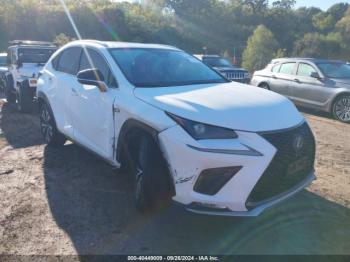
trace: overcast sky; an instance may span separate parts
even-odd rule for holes
[[[297,4],[296,7],[305,6],[311,6],[318,7],[324,10],[326,10],[331,6],[334,4],[342,2],[350,3],[350,0],[296,0]],[[113,0],[117,2],[123,1],[136,2],[139,0]],[[269,1],[272,2],[273,0]]]
[[[297,7],[304,6],[311,6],[318,7],[324,10],[328,10],[327,9],[334,4],[342,2],[350,3],[350,0],[297,0]]]

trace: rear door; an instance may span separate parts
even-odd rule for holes
[[[55,70],[55,73],[49,76],[48,81],[50,82],[50,86],[54,87],[53,95],[56,96],[50,99],[50,103],[55,114],[55,118],[57,122],[59,130],[66,135],[71,138],[73,138],[73,117],[72,119],[73,108],[71,103],[73,97],[77,96],[76,90],[78,86],[76,79],[76,75],[78,71],[82,48],[78,47],[72,47],[66,49],[58,56],[53,60],[53,66]]]
[[[332,88],[326,86],[324,82],[320,79],[314,78],[310,76],[314,72],[321,74],[314,65],[309,63],[303,62],[299,62],[298,66],[295,84],[293,85],[292,94],[292,100],[301,105],[308,106],[321,106],[326,103],[332,94]]]
[[[291,96],[291,88],[293,84],[295,77],[296,62],[285,62],[287,63],[282,63],[277,69],[273,68],[273,70],[275,70],[272,75],[271,80],[271,84],[270,86],[271,90],[286,96]]]

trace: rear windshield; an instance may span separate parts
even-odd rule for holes
[[[24,63],[34,63],[45,64],[56,50],[55,48],[36,48],[38,49],[30,48],[20,48],[18,51],[18,56],[19,62]]]

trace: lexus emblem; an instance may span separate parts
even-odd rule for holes
[[[304,145],[304,137],[301,135],[297,135],[294,139],[293,146],[296,153],[298,153],[303,149]]]

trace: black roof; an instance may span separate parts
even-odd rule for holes
[[[56,45],[54,43],[50,42],[40,41],[22,40],[11,40],[13,41],[9,41],[9,45],[13,45],[28,46],[39,46],[52,47],[56,47]]]

